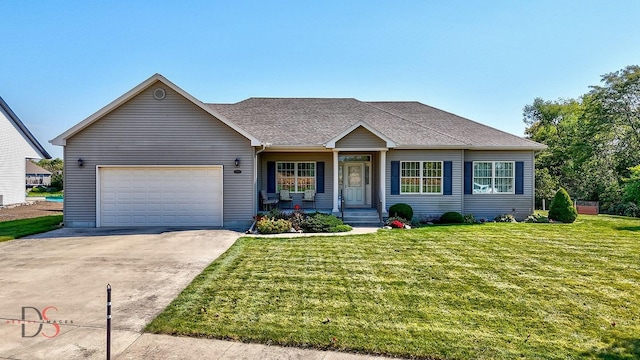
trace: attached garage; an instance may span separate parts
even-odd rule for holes
[[[96,226],[101,227],[156,226],[223,226],[223,166],[97,166]]]

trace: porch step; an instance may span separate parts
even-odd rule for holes
[[[373,226],[377,227],[381,225],[378,212],[374,209],[349,209],[344,211],[344,223],[354,226]]]

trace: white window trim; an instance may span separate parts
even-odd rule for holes
[[[515,161],[502,161],[498,160],[492,161],[480,161],[473,161],[472,172],[472,195],[515,195]],[[478,193],[474,191],[475,178],[475,167],[476,163],[492,163],[491,186],[491,192],[483,193]],[[513,172],[511,177],[512,181],[512,190],[509,192],[495,192],[496,186],[495,187],[496,174],[495,176],[496,168],[495,163],[511,163],[512,165]]]
[[[290,193],[304,193],[304,190],[299,191],[298,188],[298,164],[313,164],[314,174],[313,178],[314,180],[314,188],[311,190],[316,191],[317,189],[317,166],[315,161],[276,161],[276,191],[278,186],[277,182],[278,166],[279,164],[290,163],[294,163],[294,181],[295,191],[290,189]],[[301,178],[307,178],[306,176]]]
[[[430,160],[406,160],[404,161],[400,161],[400,175],[399,179],[400,183],[400,195],[443,195],[444,185],[444,161]],[[419,162],[419,177],[420,181],[419,188],[419,192],[402,192],[402,180],[403,179],[402,172],[402,168],[403,163],[409,163],[412,162]],[[423,182],[425,178],[422,174],[423,174],[423,166],[425,162],[440,163],[441,174],[440,177],[441,184],[440,188],[440,192],[423,192],[424,184]]]

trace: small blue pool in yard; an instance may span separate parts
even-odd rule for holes
[[[62,203],[64,199],[64,197],[62,196],[46,196],[45,199],[47,201],[54,202],[58,202]]]

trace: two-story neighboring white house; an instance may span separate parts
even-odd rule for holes
[[[0,206],[22,203],[26,201],[25,194],[25,187],[26,159],[50,159],[51,157],[2,98],[0,96]]]

